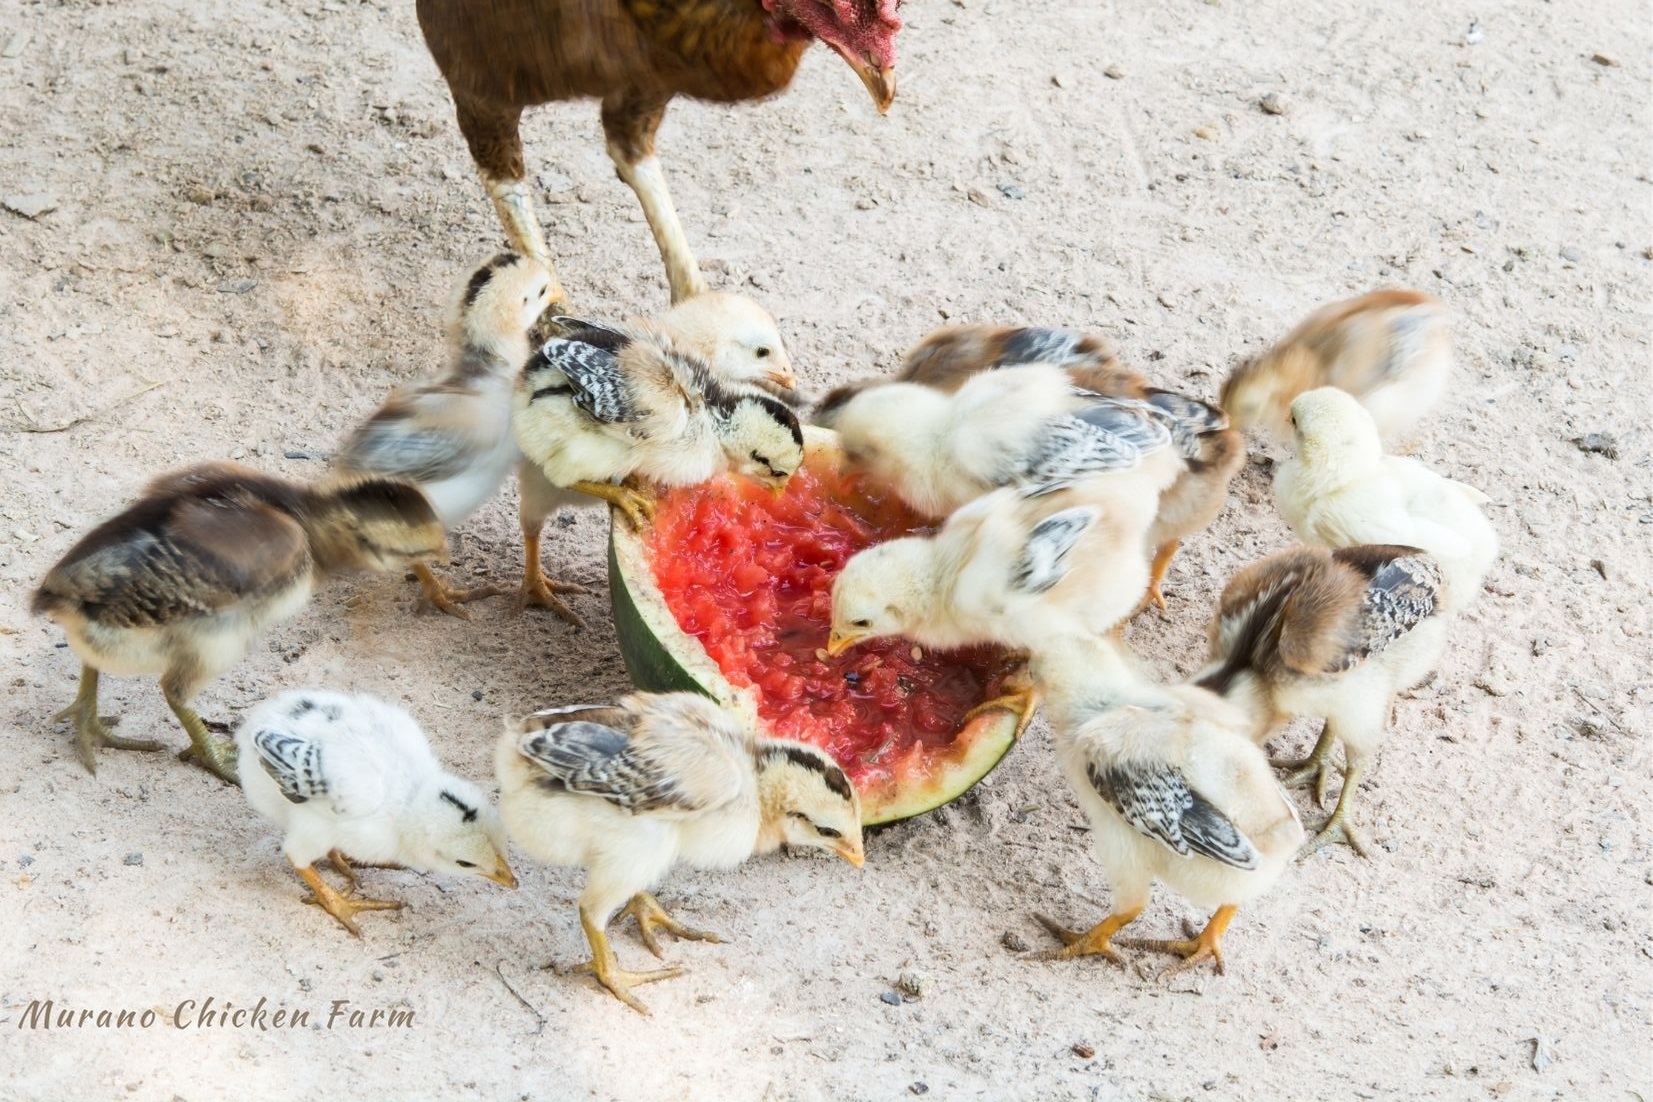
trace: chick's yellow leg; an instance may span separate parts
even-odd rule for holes
[[[572,970],[593,975],[597,982],[631,1008],[645,1015],[651,1014],[646,1006],[630,993],[633,986],[677,977],[682,974],[682,969],[676,965],[650,971],[634,972],[619,968],[616,956],[604,931],[587,908],[582,906],[580,910],[580,920],[594,958]]]
[[[1029,955],[1029,960],[1067,960],[1087,956],[1100,956],[1116,964],[1124,965],[1124,961],[1113,948],[1112,938],[1141,914],[1138,908],[1109,915],[1089,930],[1083,932],[1071,929],[1042,914],[1036,914],[1035,918],[1050,932],[1063,942],[1063,946]]]
[[[1223,974],[1226,966],[1221,949],[1221,939],[1237,911],[1237,905],[1223,905],[1213,914],[1199,934],[1183,939],[1121,939],[1120,944],[1128,947],[1175,953],[1184,958],[1165,971],[1165,976],[1174,975],[1207,960],[1212,960],[1216,973]]]
[[[993,711],[1009,711],[1018,717],[1014,734],[1017,739],[1021,737],[1036,715],[1041,700],[1036,689],[1026,677],[1025,670],[1015,676],[1017,683],[1006,685],[1007,691],[970,709],[963,718],[966,723],[983,714]]]
[[[1291,770],[1280,782],[1287,787],[1303,787],[1313,784],[1316,802],[1323,805],[1327,797],[1334,767],[1330,759],[1336,740],[1331,724],[1326,723],[1316,744],[1308,758],[1276,761],[1269,763],[1275,768]],[[1345,790],[1348,782],[1345,778]]]
[[[77,756],[89,773],[96,774],[96,750],[99,745],[117,749],[144,751],[156,751],[164,749],[164,744],[154,740],[122,738],[113,734],[106,725],[113,721],[112,717],[101,717],[97,714],[99,671],[83,663],[80,683],[74,702],[53,716],[51,722],[71,721],[75,728],[77,739]]]
[[[538,523],[530,524],[525,520],[522,526],[524,550],[524,575],[521,590],[522,607],[536,606],[548,609],[560,618],[576,627],[585,627],[584,621],[575,611],[559,598],[558,594],[578,595],[589,592],[584,586],[554,581],[545,575],[541,562],[541,529]]]
[[[346,879],[352,891],[359,889],[359,879],[354,869],[345,854],[335,847],[327,853],[329,861],[337,872]]]
[[[419,581],[426,599],[439,610],[449,615],[468,620],[470,615],[460,606],[471,601],[499,595],[510,592],[508,587],[489,585],[464,589],[454,589],[439,578],[425,563],[415,563],[413,570]]]
[[[621,511],[633,528],[642,528],[654,519],[655,505],[652,498],[630,485],[601,482],[580,481],[573,484],[569,489],[602,499]]]
[[[1157,549],[1151,565],[1151,576],[1144,603],[1144,608],[1149,601],[1162,611],[1166,610],[1167,603],[1161,588],[1165,576],[1180,547],[1180,539],[1171,539],[1160,545]]]
[[[236,748],[231,744],[218,739],[209,732],[200,716],[172,691],[164,693],[167,703],[191,739],[192,747],[183,752],[180,757],[204,768],[231,784],[239,785]]]
[[[295,865],[295,871],[311,890],[312,895],[304,900],[305,903],[319,905],[331,915],[353,936],[360,937],[361,933],[353,918],[360,911],[402,909],[403,902],[349,898],[339,893],[323,880],[312,865],[301,867]]]
[[[641,939],[650,952],[657,958],[663,956],[654,930],[663,929],[678,939],[722,943],[724,939],[714,933],[689,927],[679,922],[667,912],[650,893],[640,892],[634,896],[620,913],[620,917],[629,916],[636,920]]]
[[[1298,853],[1299,860],[1327,846],[1335,844],[1346,844],[1363,858],[1370,857],[1363,839],[1349,821],[1348,816],[1356,792],[1366,771],[1366,762],[1362,760],[1351,760],[1346,767],[1343,787],[1333,813],[1321,826],[1317,833]]]

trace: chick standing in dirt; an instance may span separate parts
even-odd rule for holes
[[[537,465],[549,486],[599,497],[613,505],[635,526],[652,517],[653,501],[634,484],[639,480],[667,487],[696,484],[727,468],[779,490],[803,461],[802,430],[788,406],[755,387],[723,382],[703,360],[681,350],[671,336],[643,326],[630,331],[572,322],[563,326],[567,335],[547,342],[525,365],[515,388],[513,429],[526,459]]]
[[[345,476],[381,476],[415,483],[430,501],[445,529],[452,530],[493,497],[521,458],[510,431],[511,387],[529,353],[528,332],[550,301],[550,274],[536,261],[504,252],[474,270],[464,284],[450,329],[452,365],[443,377],[397,392],[347,439],[333,464]],[[458,590],[449,587],[421,563],[414,568],[429,601],[447,614],[466,618],[462,603],[510,591],[494,585]],[[548,605],[569,619],[574,613],[552,595]],[[579,587],[560,586],[554,592],[580,592]]]
[[[1292,405],[1297,454],[1279,465],[1274,478],[1274,495],[1281,514],[1304,542],[1338,549],[1368,543],[1418,547],[1437,559],[1446,577],[1445,611],[1456,614],[1473,603],[1498,552],[1497,535],[1479,507],[1490,499],[1475,488],[1442,476],[1412,458],[1385,455],[1373,419],[1352,396],[1336,388],[1323,388],[1301,395]]]
[[[1290,437],[1289,410],[1297,396],[1323,386],[1335,386],[1355,396],[1371,415],[1381,435],[1388,440],[1403,435],[1436,407],[1446,388],[1452,363],[1448,311],[1440,301],[1419,291],[1397,289],[1380,291],[1326,305],[1313,313],[1279,343],[1237,367],[1223,385],[1220,402],[1241,429],[1256,427],[1280,437]]]
[[[619,908],[636,919],[645,944],[659,958],[656,928],[685,939],[719,941],[716,936],[684,926],[671,917],[647,891],[679,862],[705,868],[734,868],[752,855],[771,852],[784,843],[830,850],[859,867],[864,859],[859,802],[845,774],[823,751],[805,744],[760,738],[716,703],[695,693],[632,694],[612,706],[578,706],[537,712],[504,733],[495,752],[503,815],[512,839],[542,861],[585,867],[588,879],[579,903],[579,917],[593,956],[582,968],[627,1005],[647,1014],[631,987],[682,974],[675,966],[644,972],[621,970],[607,936],[607,926]]]
[[[150,483],[139,502],[90,531],[50,570],[33,597],[32,610],[59,623],[84,667],[76,702],[53,718],[74,722],[80,760],[94,773],[96,747],[158,751],[161,743],[111,734],[97,709],[100,670],[123,675],[158,675],[167,704],[191,738],[191,759],[233,784],[236,780],[234,751],[213,737],[189,703],[201,687],[240,661],[261,629],[297,613],[323,575],[348,570],[395,571],[445,554],[443,529],[423,494],[408,484],[378,479],[311,487],[297,484],[229,463],[208,463],[167,474]]]
[[[514,889],[517,882],[507,863],[505,839],[500,817],[476,785],[443,769],[415,720],[403,710],[367,696],[314,690],[284,692],[249,710],[236,736],[241,763],[257,762],[258,768],[242,768],[242,786],[250,805],[284,830],[283,851],[320,906],[353,935],[361,936],[354,917],[360,911],[402,908],[401,902],[357,898],[339,893],[322,879],[313,865],[325,855],[354,889],[358,882],[349,861],[481,877]]]
[[[1344,841],[1364,857],[1368,851],[1348,818],[1354,796],[1384,738],[1395,693],[1419,683],[1433,670],[1445,646],[1448,625],[1446,584],[1439,563],[1414,547],[1360,546],[1342,549],[1299,548],[1273,555],[1238,572],[1226,587],[1210,631],[1211,657],[1195,682],[1238,704],[1250,719],[1252,737],[1262,743],[1292,716],[1322,717],[1325,726],[1309,759],[1286,764],[1298,771],[1286,779],[1289,784],[1314,783],[1317,801],[1324,804],[1332,768],[1330,754],[1340,739],[1347,755],[1344,782],[1335,810],[1319,830],[1311,848]]]
[[[1041,915],[1040,919],[1065,945],[1040,955],[1043,960],[1098,955],[1122,964],[1114,945],[1169,951],[1183,957],[1175,971],[1208,959],[1223,972],[1222,938],[1239,907],[1267,891],[1277,880],[1302,842],[1303,832],[1294,809],[1250,735],[1247,717],[1215,694],[1193,685],[1159,685],[1137,670],[1116,641],[1090,636],[1048,637],[1034,651],[1029,671],[1047,702],[1057,758],[1090,821],[1095,855],[1105,868],[1112,890],[1112,913],[1086,932],[1071,931]],[[1213,914],[1199,934],[1177,940],[1114,939],[1143,911],[1156,878]]]

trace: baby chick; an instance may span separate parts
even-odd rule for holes
[[[526,459],[538,465],[549,486],[604,498],[633,524],[640,525],[652,516],[652,500],[632,484],[639,479],[665,486],[693,485],[727,468],[780,490],[803,460],[802,430],[788,406],[754,387],[721,381],[704,360],[682,351],[671,336],[642,326],[628,331],[574,322],[565,326],[566,336],[548,341],[527,363],[515,386],[513,428]]]
[[[1255,426],[1278,437],[1290,436],[1288,413],[1298,395],[1322,386],[1335,386],[1356,396],[1372,416],[1381,435],[1389,440],[1403,434],[1436,406],[1444,392],[1451,367],[1451,355],[1448,311],[1440,301],[1420,291],[1397,289],[1379,291],[1320,307],[1272,348],[1238,366],[1224,384],[1219,401],[1241,429]]]
[[[1395,693],[1419,684],[1436,665],[1446,641],[1445,582],[1438,562],[1414,547],[1357,546],[1335,550],[1298,548],[1272,555],[1239,571],[1225,589],[1210,631],[1211,661],[1195,683],[1235,702],[1250,717],[1254,739],[1264,741],[1294,715],[1324,718],[1320,739],[1308,760],[1282,764],[1299,769],[1286,783],[1314,783],[1317,800],[1324,803],[1332,768],[1330,757],[1335,741],[1343,741],[1346,759],[1344,785],[1334,812],[1321,827],[1310,850],[1343,841],[1365,857],[1367,850],[1347,818],[1356,790],[1383,740]]]
[[[994,491],[956,511],[934,536],[896,539],[869,548],[850,558],[834,582],[828,653],[835,656],[864,640],[899,633],[926,647],[945,649],[987,643],[1030,650],[1049,637],[1109,632],[1136,607],[1149,578],[1142,540],[1153,515],[1153,500],[1132,487],[1094,479],[1055,493],[1035,496],[1008,489]],[[1034,712],[1036,693],[1013,691],[974,709],[1005,708],[1022,715],[1024,728]]]
[[[1279,511],[1303,542],[1334,548],[1368,544],[1393,544],[1420,548],[1437,559],[1448,581],[1444,611],[1455,614],[1472,604],[1498,552],[1497,534],[1478,506],[1490,501],[1480,490],[1442,476],[1412,458],[1385,455],[1372,416],[1350,395],[1337,388],[1323,388],[1303,394],[1291,404],[1297,455],[1280,463],[1274,478],[1274,494]]]
[[[646,946],[658,957],[657,927],[683,939],[719,941],[714,935],[678,924],[647,891],[680,861],[701,868],[734,868],[752,855],[771,852],[784,843],[828,849],[859,867],[864,859],[858,797],[842,771],[823,751],[800,743],[756,738],[748,727],[711,700],[693,693],[631,694],[612,706],[577,706],[537,712],[504,733],[495,752],[503,816],[512,837],[533,855],[548,862],[585,867],[588,879],[577,909],[593,958],[581,968],[631,1008],[648,1013],[630,988],[681,974],[676,966],[641,973],[621,969],[605,932],[617,910],[635,917]]]
[[[48,573],[33,597],[32,610],[58,622],[84,667],[76,701],[53,718],[74,722],[80,760],[94,773],[96,746],[157,751],[161,743],[114,736],[97,713],[99,671],[128,675],[157,674],[168,705],[192,739],[191,759],[233,784],[237,780],[233,749],[219,744],[188,704],[201,687],[243,658],[258,631],[301,610],[320,575],[347,570],[398,570],[445,553],[442,527],[425,498],[411,485],[379,479],[312,487],[296,484],[230,463],[206,463],[165,475],[152,482],[137,503],[91,530]]]
[[[775,320],[758,304],[745,296],[721,292],[705,292],[681,301],[658,320],[655,327],[669,336],[676,347],[701,360],[719,380],[735,387],[757,386],[792,407],[799,404],[792,367]],[[546,579],[541,565],[540,544],[544,522],[561,506],[591,505],[596,499],[584,493],[560,489],[549,481],[538,463],[524,459],[519,468],[520,507],[519,517],[523,533],[526,569],[523,591],[524,602],[562,610],[560,614],[571,616],[553,593],[580,590]],[[602,328],[570,318],[551,318],[548,335],[560,337],[587,335]],[[616,331],[614,341],[626,336]]]
[[[347,439],[334,462],[334,469],[347,476],[380,476],[415,483],[425,495],[445,528],[451,531],[492,498],[521,458],[510,430],[510,395],[517,371],[529,356],[528,331],[551,300],[552,279],[542,264],[511,253],[501,253],[474,270],[463,285],[450,331],[452,365],[444,376],[413,388],[399,390]],[[437,578],[424,563],[413,566],[430,603],[448,614],[467,619],[462,603],[509,591],[495,584],[456,591]],[[574,614],[553,596],[551,607],[569,618]],[[578,587],[558,586],[552,592],[583,592]]]
[[[1119,939],[1119,945],[1173,952],[1183,957],[1175,971],[1209,958],[1219,973],[1225,968],[1220,941],[1238,908],[1273,886],[1302,842],[1303,828],[1260,748],[1251,741],[1245,715],[1215,694],[1193,685],[1158,685],[1134,668],[1114,640],[1090,636],[1046,638],[1034,651],[1030,668],[1037,689],[1048,699],[1056,756],[1091,823],[1094,853],[1105,869],[1112,888],[1112,912],[1087,932],[1070,931],[1042,915],[1040,919],[1065,945],[1038,955],[1045,960],[1097,955],[1122,964],[1112,941],[1145,907],[1155,878],[1213,913],[1201,933],[1184,940]]]
[[[235,736],[241,762],[256,761],[260,768],[242,770],[242,787],[251,806],[284,830],[284,853],[313,895],[305,901],[319,904],[353,935],[361,936],[353,916],[363,910],[401,909],[401,902],[346,897],[327,884],[314,869],[315,862],[325,855],[354,889],[358,883],[349,861],[482,877],[513,889],[518,884],[507,862],[502,820],[476,784],[443,770],[416,721],[407,712],[369,696],[314,690],[286,691],[250,709]]]
[[[1034,487],[1143,466],[1144,457],[1163,451],[1145,480],[1157,483],[1148,493],[1155,497],[1176,473],[1170,432],[1156,408],[1130,399],[1111,399],[1076,391],[1062,368],[1051,365],[1027,365],[978,374],[950,393],[915,383],[894,382],[862,391],[842,406],[833,419],[848,464],[890,487],[912,508],[929,517],[944,517],[966,503],[998,487]]]
[[[1225,504],[1230,481],[1244,461],[1244,442],[1222,410],[1182,394],[1151,387],[1143,376],[1121,365],[1103,337],[1068,329],[1018,328],[971,325],[939,329],[910,350],[896,379],[953,394],[980,375],[1018,364],[1038,363],[1059,366],[1078,390],[1115,399],[1132,399],[1153,405],[1170,428],[1184,466],[1161,496],[1159,514],[1147,537],[1153,552],[1148,599],[1163,609],[1166,605],[1161,586],[1182,540],[1208,526]],[[864,380],[838,388],[821,403],[815,419],[834,428],[848,404],[862,391],[889,383],[881,380]]]

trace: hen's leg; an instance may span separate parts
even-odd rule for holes
[[[458,123],[500,221],[513,248],[543,264],[552,275],[551,310],[566,312],[566,295],[556,274],[534,207],[532,196],[525,179],[525,165],[519,130],[521,110],[517,108],[478,104],[455,96]]]
[[[603,100],[602,119],[608,150],[619,177],[636,193],[666,267],[673,304],[705,291],[706,286],[675,210],[659,160],[654,153],[655,134],[663,118],[669,98],[633,93],[618,93]]]

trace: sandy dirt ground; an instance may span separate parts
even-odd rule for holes
[[[1324,300],[1395,283],[1440,294],[1456,312],[1456,387],[1414,454],[1489,493],[1504,552],[1432,684],[1399,700],[1395,733],[1357,806],[1374,859],[1336,849],[1307,860],[1232,928],[1228,974],[1156,979],[1159,963],[1030,965],[1012,947],[1046,943],[1031,911],[1090,922],[1109,902],[1041,722],[989,781],[952,807],[873,837],[868,867],[780,856],[729,874],[677,874],[660,894],[729,944],[670,946],[686,977],[646,989],[652,1020],[543,963],[581,960],[576,874],[519,860],[521,891],[385,870],[369,883],[412,904],[350,939],[313,908],[238,792],[165,756],[106,752],[93,779],[48,717],[73,695],[77,667],[55,627],[27,616],[29,590],[80,532],[169,465],[224,456],[303,478],[392,386],[440,366],[442,312],[454,281],[499,240],[408,2],[16,2],[0,13],[0,198],[0,276],[0,651],[6,689],[0,717],[0,1093],[13,1098],[209,1099],[252,1084],[260,1097],[872,1099],[1633,1099],[1649,1093],[1653,950],[1649,929],[1650,490],[1648,11],[1632,3],[1183,1],[1066,5],[1040,0],[921,0],[906,7],[900,99],[882,120],[838,59],[813,50],[789,94],[757,107],[676,106],[661,139],[680,210],[713,284],[758,294],[780,317],[804,379],[815,386],[894,365],[905,346],[946,319],[1093,326],[1164,383],[1214,397],[1224,371]],[[585,633],[493,600],[465,624],[417,609],[413,586],[389,577],[339,580],[200,697],[203,714],[226,721],[280,687],[319,685],[376,692],[410,707],[455,768],[484,780],[502,714],[620,693],[627,685],[607,616],[602,515],[588,510],[552,526],[547,566],[591,585]],[[581,310],[620,318],[664,304],[663,274],[633,198],[613,176],[590,103],[537,110],[525,128],[553,252]],[[1199,665],[1207,616],[1227,575],[1289,540],[1267,493],[1266,445],[1235,483],[1231,507],[1174,568],[1169,613],[1139,619],[1130,639],[1167,678]],[[455,536],[457,572],[514,580],[520,565],[510,493]],[[162,1010],[152,1029],[19,1029],[31,999],[77,1008]],[[311,1011],[299,1030],[165,1025],[180,1002]],[[105,705],[134,730],[184,743],[151,682],[111,679]],[[334,1002],[415,1012],[411,1028],[326,1026]],[[1161,890],[1140,925],[1167,936],[1200,914]],[[922,973],[922,998],[884,1001],[901,972]],[[1589,432],[1615,436],[1612,455],[1575,446]],[[618,933],[623,959],[648,960],[630,932]]]

